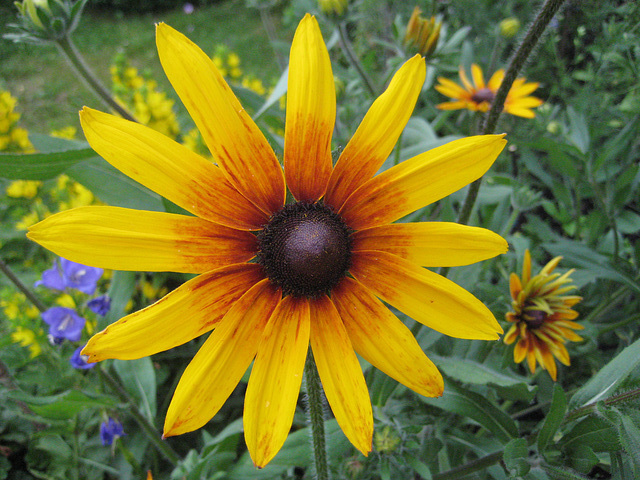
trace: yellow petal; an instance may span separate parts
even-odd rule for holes
[[[517,325],[513,324],[504,336],[503,339],[504,343],[508,345],[512,344],[518,337],[518,330]]]
[[[376,173],[392,151],[410,117],[424,82],[426,69],[424,59],[417,54],[405,63],[394,76],[385,92],[373,103],[353,136],[340,156],[330,180],[324,201],[338,211],[348,196]]]
[[[511,108],[528,109],[537,107],[545,103],[541,99],[534,97],[527,97],[523,98],[510,99],[509,103],[509,107]]]
[[[352,236],[353,242],[352,246],[353,250],[374,250],[388,252],[420,265],[433,267],[466,265],[490,258],[507,252],[508,244],[502,237],[486,229],[444,222],[428,222],[426,223],[401,223],[385,225],[355,232]]]
[[[285,200],[285,189],[283,172],[267,140],[254,122],[244,109],[209,57],[185,36],[165,24],[159,23],[156,32],[156,42],[161,63],[166,74],[202,135],[215,161],[222,169],[229,181],[246,197],[265,213],[272,214],[280,209]]]
[[[348,334],[336,308],[328,297],[324,296],[310,302],[310,341],[314,358],[327,400],[336,419],[342,430],[351,442],[366,457],[371,450],[373,429],[373,415],[367,386]]]
[[[477,106],[474,103],[470,103],[466,101],[456,101],[454,102],[446,102],[436,105],[436,108],[443,110],[450,110],[469,109],[474,111],[477,110]]]
[[[441,83],[435,86],[436,90],[446,96],[453,98],[465,98],[469,93],[458,84],[450,80],[443,77],[439,77],[438,80]]]
[[[502,82],[504,77],[504,73],[505,73],[503,69],[499,69],[492,75],[488,83],[487,84],[487,88],[488,88],[494,92],[497,92]]]
[[[331,138],[335,123],[336,111],[335,85],[329,57],[317,20],[307,13],[296,30],[291,49],[288,82],[284,153],[285,174],[287,185],[295,198],[299,201],[313,202],[321,198],[325,191],[332,169]]]
[[[259,265],[246,263],[233,265],[203,274],[188,281],[152,305],[122,318],[91,338],[82,353],[89,356],[89,361],[95,362],[111,358],[127,360],[140,358],[173,348],[189,341],[213,329],[236,301],[248,290],[265,277]]]
[[[534,92],[538,87],[540,83],[535,82],[531,83],[525,83],[520,86],[512,86],[508,96],[516,98],[519,97],[524,97]]]
[[[166,271],[190,273],[202,273],[230,264],[243,262],[252,258],[256,252],[256,240],[254,234],[221,226],[196,217],[158,212],[143,211],[104,206],[88,206],[65,211],[51,216],[31,227],[27,237],[64,258],[87,265],[118,270],[143,271]]]
[[[448,279],[386,252],[361,251],[354,253],[350,273],[359,281],[374,292],[377,296],[415,320],[446,335],[458,338],[493,340],[498,339],[502,329],[489,309],[473,295]]]
[[[444,197],[481,177],[493,163],[506,144],[503,135],[485,135],[465,138],[448,143],[412,158],[381,173],[363,185],[348,198],[340,213],[350,227],[357,230],[392,222],[412,212]]]
[[[529,109],[523,108],[519,108],[511,106],[507,106],[505,103],[505,107],[504,111],[512,115],[517,116],[524,118],[535,118],[535,112]]]
[[[459,76],[464,86],[467,91],[472,91],[474,90],[474,86],[472,84],[469,80],[465,70],[463,66],[459,66]]]
[[[482,69],[476,64],[472,64],[471,69],[471,70],[473,81],[477,90],[479,90],[485,88],[485,86],[483,74]]]
[[[164,437],[190,432],[201,427],[215,415],[238,384],[254,357],[266,325],[282,294],[265,279],[246,292],[227,313],[189,364],[181,377],[167,412],[164,428]]]
[[[424,353],[408,328],[368,290],[353,279],[346,277],[332,292],[332,300],[338,310],[354,347],[361,356],[377,368],[407,387],[424,396],[433,397],[442,395],[444,386],[442,376],[435,366]]]
[[[521,338],[516,344],[514,350],[514,362],[519,363],[523,361],[527,355],[528,349],[528,342],[526,338]],[[536,368],[532,369],[532,373],[536,370],[534,369]]]
[[[310,308],[308,299],[287,296],[280,303],[273,314],[264,332],[254,364],[245,397],[244,418],[245,441],[254,464],[260,468],[266,465],[278,452],[285,440],[291,427],[298,397],[309,343],[310,321]]]
[[[521,276],[522,285],[527,285],[531,278],[531,258],[530,253],[528,249],[526,249],[524,254],[522,272],[522,278]]]
[[[232,227],[244,229],[257,229],[267,221],[267,216],[246,199],[228,182],[219,168],[182,145],[145,126],[85,107],[80,113],[81,124],[86,137],[93,149],[112,165],[126,175],[199,217]]]
[[[522,290],[522,285],[519,278],[516,273],[511,272],[509,281],[510,287],[510,291],[512,299],[517,300],[519,295]]]

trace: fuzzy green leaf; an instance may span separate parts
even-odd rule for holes
[[[552,440],[556,432],[562,423],[567,410],[567,400],[564,392],[562,388],[559,384],[555,384],[551,406],[549,412],[546,417],[538,437],[538,448],[540,452],[544,451]]]

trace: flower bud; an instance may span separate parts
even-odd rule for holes
[[[348,0],[318,0],[318,4],[321,11],[325,14],[330,15],[334,15],[339,17],[343,16],[346,11],[348,3]]]
[[[432,55],[437,46],[442,23],[433,16],[429,19],[422,17],[420,8],[416,6],[413,11],[412,15],[407,25],[404,41],[405,48],[409,49],[426,57]]]
[[[8,25],[17,31],[3,36],[17,42],[39,44],[58,41],[72,32],[77,26],[83,8],[88,0],[23,0],[15,3],[20,23]]]
[[[500,35],[507,39],[513,38],[519,31],[521,26],[520,22],[517,18],[513,17],[509,17],[501,21],[499,25]]]

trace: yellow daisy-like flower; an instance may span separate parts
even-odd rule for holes
[[[436,107],[443,110],[453,110],[464,109],[483,112],[488,111],[504,78],[504,69],[497,70],[491,77],[489,81],[485,83],[482,69],[476,64],[472,64],[471,69],[473,83],[470,81],[463,67],[459,67],[459,75],[462,82],[462,86],[448,79],[442,77],[438,78],[439,84],[434,87],[438,92],[456,100],[439,104]],[[508,94],[504,104],[504,112],[526,118],[534,118],[536,113],[531,109],[541,105],[543,100],[529,95],[537,89],[540,83],[526,83],[526,78],[518,78],[514,82]]]
[[[136,359],[172,348],[214,330],[185,370],[168,409],[164,427],[165,437],[201,428],[217,413],[253,362],[245,398],[244,429],[247,447],[256,466],[265,466],[283,445],[292,424],[309,344],[331,409],[349,440],[365,455],[372,449],[373,419],[367,387],[355,352],[387,374],[423,396],[441,396],[444,380],[405,325],[384,304],[382,300],[431,328],[457,338],[496,340],[502,329],[486,306],[463,288],[421,266],[458,266],[475,262],[506,252],[506,241],[493,232],[479,228],[441,222],[392,224],[398,219],[457,190],[485,174],[507,142],[499,135],[469,137],[426,152],[374,176],[390,153],[409,118],[422,87],[427,66],[417,54],[400,68],[383,94],[373,104],[336,164],[332,165],[331,140],[336,115],[335,86],[329,56],[316,19],[307,14],[298,27],[291,47],[284,147],[284,171],[264,135],[243,108],[209,57],[187,38],[163,23],[157,26],[157,44],[162,67],[198,127],[217,165],[148,127],[85,107],[80,115],[87,140],[100,155],[123,172],[195,215],[191,216],[93,205],[53,215],[31,229],[28,237],[71,261],[118,270],[187,272],[199,274],[151,306],[127,316],[92,337],[83,351],[92,363],[109,358]],[[295,201],[285,205],[287,188]]]
[[[573,269],[561,275],[552,273],[563,257],[556,257],[546,264],[539,274],[531,276],[531,255],[526,249],[523,263],[522,278],[512,272],[510,278],[510,287],[513,311],[506,314],[506,319],[513,324],[503,339],[506,344],[512,344],[517,340],[514,351],[514,362],[519,363],[526,359],[531,373],[535,373],[537,363],[547,370],[554,381],[557,379],[557,369],[554,357],[566,366],[570,366],[570,357],[565,345],[566,341],[580,341],[583,339],[573,331],[582,330],[583,326],[573,321],[579,314],[571,308],[583,299],[578,296],[563,295],[576,287],[570,283]]]

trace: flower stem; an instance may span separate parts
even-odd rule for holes
[[[74,69],[77,74],[85,83],[90,90],[108,107],[112,109],[116,112],[123,118],[135,122],[136,120],[129,112],[112,97],[110,93],[102,84],[84,60],[68,35],[55,42],[60,52]]]
[[[324,424],[324,418],[323,395],[322,387],[313,356],[309,351],[305,365],[304,374],[307,392],[307,415],[311,430],[311,436],[315,470],[315,480],[329,480],[329,471],[327,458],[326,443]]]
[[[369,77],[361,63],[353,50],[353,49],[346,30],[346,24],[343,22],[339,22],[337,28],[341,47],[349,62],[356,70],[360,76],[365,86],[372,98],[376,98],[378,95],[377,91],[372,81]]]
[[[27,298],[40,312],[44,312],[47,308],[31,290],[18,278],[4,261],[0,258],[0,269],[8,278]]]
[[[503,79],[488,113],[483,128],[483,134],[492,134],[495,130],[498,119],[503,109],[505,101],[514,81],[538,42],[547,26],[565,0],[546,0],[540,9],[518,49],[511,58]],[[470,185],[457,221],[461,224],[467,224],[470,217],[478,195],[482,179],[478,179]]]
[[[167,443],[163,441],[156,429],[142,413],[136,404],[136,402],[115,378],[114,379],[102,365],[96,368],[100,376],[120,398],[121,400],[127,404],[128,411],[133,417],[145,433],[147,437],[172,465],[176,466],[181,459],[178,455]]]

